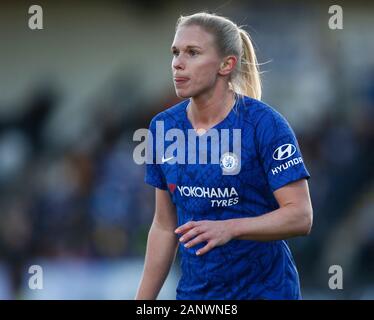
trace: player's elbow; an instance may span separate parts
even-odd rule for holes
[[[306,236],[310,234],[311,232],[312,227],[313,223],[313,209],[311,205],[307,205],[309,206],[306,206],[300,210],[299,225],[298,232],[300,236]]]

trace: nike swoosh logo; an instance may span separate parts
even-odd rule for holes
[[[163,155],[161,161],[162,159],[162,163],[164,163],[174,158],[173,156],[172,156],[168,158],[164,158],[164,157]]]

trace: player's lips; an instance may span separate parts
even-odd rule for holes
[[[175,84],[182,84],[188,81],[190,79],[186,77],[174,77],[174,80]]]

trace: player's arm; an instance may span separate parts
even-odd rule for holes
[[[175,258],[178,243],[177,238],[174,232],[177,222],[175,207],[171,201],[170,196],[167,191],[156,188],[156,195],[155,212],[152,224],[149,231],[146,251],[144,268],[141,281],[136,295],[135,299],[140,300],[152,300],[156,299],[170,270],[172,264]]]
[[[313,216],[313,211],[310,198],[308,184],[306,179],[302,179],[286,185],[276,190],[274,195],[279,205],[279,209],[257,217],[249,218],[232,219],[229,223],[233,238],[263,241],[267,241],[291,238],[291,237],[309,235],[312,226]]]
[[[302,179],[286,185],[278,189],[274,193],[275,197],[279,204],[279,208],[275,210],[257,217],[242,218],[213,221],[209,220],[195,221],[191,221],[177,228],[175,232],[181,235],[180,241],[187,247],[192,247],[203,241],[208,242],[205,246],[197,251],[198,256],[204,254],[213,248],[224,244],[233,239],[264,241],[280,240],[303,235],[309,234],[312,225],[313,213],[308,186],[306,179]]]

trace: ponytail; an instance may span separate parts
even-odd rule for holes
[[[240,63],[240,68],[238,78],[238,85],[241,92],[245,95],[249,96],[258,100],[261,100],[262,91],[261,84],[260,74],[257,60],[254,48],[252,42],[248,33],[243,29],[239,28],[239,32],[242,43],[242,55]]]

